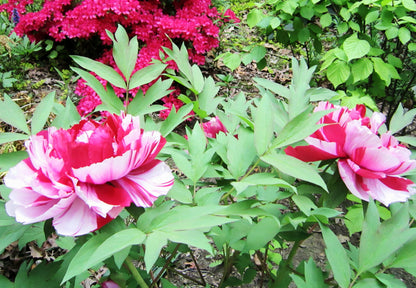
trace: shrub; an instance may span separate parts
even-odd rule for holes
[[[302,54],[306,56],[310,65],[321,64],[320,70],[334,87],[342,91],[342,104],[350,107],[363,103],[373,109],[377,109],[375,102],[383,101],[383,105],[392,104],[387,118],[390,118],[399,103],[408,101],[411,106],[413,100],[411,88],[416,84],[415,74],[416,64],[415,58],[416,44],[415,40],[416,24],[415,16],[416,4],[412,1],[350,1],[344,0],[330,1],[298,0],[282,1],[270,0],[265,2],[268,13],[264,14],[262,9],[252,9],[248,15],[247,22],[249,26],[259,28],[267,39],[291,48],[294,55]]]

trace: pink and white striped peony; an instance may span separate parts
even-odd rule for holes
[[[357,105],[353,110],[345,107],[338,107],[326,102],[320,102],[315,111],[330,109],[337,109],[322,118],[319,123],[325,125],[304,140],[310,145],[305,146],[289,147],[285,149],[286,154],[307,162],[339,158],[338,163],[338,168],[340,175],[350,192],[361,199],[368,201],[370,197],[381,202],[387,206],[394,202],[403,202],[416,192],[415,183],[399,175],[416,168],[416,161],[410,159],[411,154],[410,150],[403,146],[388,132],[380,136],[376,133],[385,120],[384,114],[376,112],[370,118],[365,116],[365,109],[364,105]]]
[[[174,178],[168,165],[155,158],[166,142],[158,131],[144,132],[140,127],[139,118],[124,115],[110,115],[101,123],[91,120],[84,120],[67,130],[51,127],[31,137],[26,143],[27,151],[30,156],[11,169],[5,177],[5,185],[12,189],[6,207],[6,212],[24,225],[53,218],[53,224],[58,234],[74,236],[85,234],[98,229],[116,217],[122,210],[133,202],[136,206],[149,207],[160,195],[166,195],[173,184]]]

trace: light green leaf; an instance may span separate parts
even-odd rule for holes
[[[235,179],[239,178],[245,174],[248,168],[252,163],[255,158],[256,154],[254,143],[254,134],[247,129],[240,128],[238,134],[238,139],[232,135],[228,135],[227,139],[228,141],[227,145],[227,149],[228,169]]]
[[[5,172],[16,165],[21,161],[27,158],[29,156],[28,155],[26,151],[18,151],[16,152],[6,153],[0,154],[0,172]]]
[[[257,250],[264,247],[267,243],[273,239],[280,230],[280,224],[275,217],[263,217],[259,222],[252,226],[249,232],[248,232],[246,241],[244,249],[247,251],[252,250]]]
[[[396,69],[393,65],[386,63],[380,58],[376,57],[372,57],[371,60],[373,61],[374,65],[374,70],[379,76],[386,84],[386,86],[389,86],[392,78],[395,79],[400,79],[400,77]]]
[[[373,70],[373,63],[367,58],[362,58],[360,59],[359,59],[351,65],[351,71],[353,78],[354,83],[360,81],[368,79],[368,77],[372,74]]]
[[[409,144],[415,147],[416,147],[416,137],[410,136],[398,136],[395,138],[401,142]]]
[[[192,203],[193,199],[191,191],[180,181],[178,180],[177,179],[172,187],[169,191],[167,195],[169,197],[183,203],[188,204]]]
[[[332,98],[337,95],[338,95],[338,93],[329,89],[328,89],[320,87],[316,88],[309,88],[306,92],[306,97],[310,99],[311,102],[326,101]]]
[[[389,126],[389,131],[394,134],[394,133],[398,132],[412,123],[414,118],[416,115],[416,108],[411,110],[404,113],[404,110],[401,103],[400,102],[397,108],[390,121]]]
[[[160,76],[167,66],[166,64],[156,63],[155,63],[141,69],[135,72],[132,76],[129,83],[129,90],[133,89],[138,87],[149,83],[154,80]]]
[[[416,237],[416,229],[409,228],[408,223],[409,217],[407,208],[403,207],[394,213],[391,218],[380,224],[379,213],[374,202],[370,200],[363,225],[363,230],[361,236],[361,240],[359,252],[359,262],[358,273],[360,274],[380,264],[397,251],[410,239]]]
[[[333,110],[318,111],[311,114],[309,109],[303,112],[287,123],[283,128],[278,134],[277,138],[273,141],[272,148],[278,148],[286,146],[302,140],[314,133],[318,129],[323,126],[315,124],[325,115],[331,112]]]
[[[59,128],[67,129],[81,120],[81,117],[72,101],[71,100],[69,96],[66,101],[66,106],[56,113],[55,112],[56,116],[51,125],[52,126]]]
[[[405,27],[401,27],[398,32],[398,36],[401,43],[405,45],[406,43],[410,41],[411,38],[411,34],[409,30]]]
[[[241,56],[238,54],[237,54],[229,52],[225,53],[222,59],[224,65],[233,71],[238,67],[240,66],[241,62]]]
[[[83,56],[71,56],[72,59],[79,65],[85,69],[91,71],[95,73],[102,78],[106,80],[112,84],[120,88],[127,89],[126,83],[120,74],[113,68],[100,62],[91,59]]]
[[[87,83],[87,85],[91,87],[99,96],[101,100],[105,106],[108,110],[110,112],[118,114],[124,110],[124,106],[121,100],[113,93],[107,92],[101,83],[97,80],[98,79],[86,71],[75,67],[71,67],[71,69],[81,76]]]
[[[129,80],[132,72],[136,64],[138,55],[138,42],[136,36],[132,38],[129,43],[129,38],[124,28],[119,24],[114,37],[110,31],[106,30],[107,34],[113,42],[113,56],[117,66],[125,77],[125,79]]]
[[[380,14],[379,10],[374,10],[370,12],[366,15],[365,19],[365,23],[366,25],[370,24],[374,22],[379,18],[379,14]]]
[[[146,247],[144,259],[146,270],[149,274],[149,272],[158,258],[161,250],[166,244],[167,246],[167,237],[166,233],[157,230],[147,235],[145,246]]]
[[[215,112],[217,108],[218,105],[222,102],[222,98],[216,97],[218,98],[215,98],[220,88],[219,86],[216,86],[214,80],[211,78],[213,77],[209,77],[205,79],[204,84],[203,90],[201,92],[198,96],[198,98],[199,108],[203,110],[209,115]]]
[[[175,128],[180,124],[186,119],[188,114],[192,111],[193,105],[192,103],[182,106],[176,113],[176,108],[172,107],[171,111],[168,117],[162,124],[160,129],[160,133],[161,133],[163,137],[165,137]]]
[[[325,252],[330,265],[334,274],[334,277],[338,284],[343,288],[349,287],[351,276],[351,269],[349,263],[349,259],[345,250],[335,234],[326,226],[320,223],[322,234],[326,247]]]
[[[290,95],[290,90],[284,86],[280,84],[275,82],[268,79],[260,78],[253,78],[254,81],[259,85],[265,88],[270,90],[272,92],[287,99],[289,99]]]
[[[144,93],[140,90],[129,104],[127,108],[128,109],[128,113],[135,116],[139,115],[143,115],[147,113],[154,108],[159,109],[159,107],[151,107],[154,102],[169,94],[172,90],[168,90],[171,86],[173,81],[169,79],[163,81],[160,79],[155,83],[147,90],[145,95],[142,94]],[[160,108],[165,109],[165,106]]]
[[[0,145],[8,142],[12,142],[21,140],[25,140],[29,138],[29,135],[25,134],[9,132],[4,132],[0,134]]]
[[[330,13],[326,13],[322,15],[321,14],[320,21],[322,28],[324,28],[330,26],[332,23],[332,17]]]
[[[370,45],[366,40],[362,40],[358,39],[357,34],[358,33],[355,33],[349,37],[344,41],[343,45],[343,49],[347,56],[348,60],[348,62],[354,59],[361,58],[368,54],[370,50],[371,46]]]
[[[231,183],[236,190],[238,194],[244,191],[247,187],[252,186],[258,186],[256,185],[263,186],[274,186],[283,187],[292,191],[296,194],[296,188],[285,181],[281,179],[275,177],[275,175],[267,173],[257,173],[249,176],[240,181]]]
[[[262,20],[265,16],[263,13],[263,12],[258,9],[251,9],[247,16],[247,24],[248,24],[250,28],[252,28]]]
[[[333,84],[335,88],[341,84],[346,82],[350,75],[351,74],[349,65],[346,62],[338,60],[336,60],[327,68],[327,72],[326,72],[328,80]]]
[[[399,29],[397,27],[393,26],[389,28],[385,31],[385,34],[388,40],[390,40],[395,38],[399,35],[398,34]]]
[[[15,127],[28,134],[30,134],[29,127],[27,126],[25,114],[21,108],[6,94],[3,95],[4,99],[2,102],[0,99],[0,120],[1,120]]]
[[[317,185],[321,187],[326,191],[328,191],[325,183],[321,177],[315,169],[306,163],[300,160],[290,156],[283,154],[270,153],[265,155],[260,158],[267,163],[273,165],[277,169],[283,173],[291,176]]]
[[[258,106],[257,110],[255,114],[254,129],[254,142],[256,150],[258,155],[262,155],[267,151],[268,147],[271,143],[272,139],[274,135],[274,129],[273,124],[274,126],[273,114],[271,111],[271,102],[267,94],[264,94]]]
[[[55,93],[55,91],[54,91],[50,93],[44,98],[42,100],[38,105],[35,110],[32,118],[31,128],[31,132],[33,135],[36,134],[41,131],[44,127],[48,119],[54,105]]]
[[[402,0],[402,3],[405,8],[411,11],[416,11],[416,2],[415,4],[414,0]]]

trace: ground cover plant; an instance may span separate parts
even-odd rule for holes
[[[116,69],[85,57],[73,56],[73,68],[100,97],[101,103],[90,118],[82,118],[69,97],[64,104],[52,93],[42,99],[29,120],[9,95],[3,94],[0,104],[0,118],[10,126],[1,136],[1,143],[27,139],[26,150],[2,154],[0,158],[1,172],[7,172],[2,186],[0,249],[4,250],[15,241],[21,247],[40,247],[52,235],[61,251],[56,259],[42,257],[30,258],[20,263],[17,275],[8,278],[0,276],[1,287],[77,287],[93,274],[101,273],[96,286],[107,287],[174,287],[172,273],[175,260],[182,254],[194,255],[192,247],[207,251],[212,264],[222,267],[217,287],[233,287],[253,283],[258,287],[287,287],[291,284],[300,287],[405,287],[402,281],[394,276],[391,269],[400,268],[415,274],[415,229],[412,224],[415,214],[413,171],[416,163],[405,143],[414,141],[411,136],[396,136],[413,121],[415,110],[405,111],[400,104],[387,127],[383,113],[373,112],[361,105],[350,108],[338,106],[337,93],[328,89],[309,86],[317,67],[308,67],[305,59],[291,61],[292,78],[287,87],[263,78],[255,78],[257,95],[249,97],[241,93],[233,97],[221,96],[213,78],[203,74],[198,65],[189,63],[188,48],[174,44],[162,50],[164,55],[138,71],[131,60],[138,57],[138,39],[129,37],[121,25],[116,32],[106,31],[113,44],[112,56]],[[318,232],[326,246],[324,264],[310,258],[295,264],[294,259],[302,244]],[[164,108],[158,100],[169,94],[174,81],[181,92],[178,97],[184,104],[178,109],[171,109],[165,121],[160,121],[154,114]],[[333,231],[335,221],[344,222],[350,234],[360,233],[360,241],[343,244]],[[191,257],[199,278],[192,279],[196,286],[210,286],[199,267],[198,261]],[[111,86],[101,83],[90,71],[117,87],[124,87],[126,93],[120,98]],[[154,83],[144,92],[138,88]],[[176,69],[165,69],[174,62]]]

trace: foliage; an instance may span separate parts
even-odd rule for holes
[[[317,124],[320,118],[334,110],[314,112],[311,102],[328,100],[334,96],[334,92],[324,88],[311,88],[309,84],[316,67],[309,68],[303,59],[292,61],[293,76],[290,85],[286,87],[267,79],[255,78],[260,97],[248,99],[242,93],[233,98],[217,97],[218,88],[211,76],[205,77],[198,66],[190,64],[186,46],[165,48],[168,59],[154,60],[151,66],[135,71],[131,60],[137,57],[137,43],[120,27],[115,34],[108,33],[114,43],[113,58],[119,70],[82,56],[73,56],[74,61],[83,68],[73,68],[100,96],[102,103],[97,109],[109,113],[126,113],[141,117],[141,127],[148,131],[157,130],[166,138],[167,142],[159,158],[164,160],[171,159],[182,174],[176,177],[174,185],[167,195],[161,197],[149,208],[130,206],[115,219],[95,232],[75,238],[59,236],[59,245],[69,251],[51,263],[40,261],[33,270],[30,262],[23,262],[14,283],[4,278],[0,280],[12,287],[50,286],[75,287],[89,276],[88,269],[97,269],[104,265],[110,270],[101,281],[111,280],[121,287],[148,287],[162,283],[163,287],[173,287],[166,272],[179,253],[191,253],[190,246],[206,250],[223,261],[223,272],[220,287],[233,287],[252,282],[256,276],[270,287],[288,287],[291,281],[300,287],[404,287],[400,280],[387,272],[389,268],[402,268],[416,276],[414,240],[416,236],[413,221],[416,206],[413,198],[404,203],[395,203],[386,208],[370,199],[368,203],[348,196],[355,203],[344,216],[340,206],[346,204],[347,189],[340,178],[332,160],[308,164],[285,154],[284,149],[289,145],[296,146],[322,126]],[[42,130],[51,112],[57,116],[50,125],[66,129],[81,119],[72,103],[68,100],[65,107],[54,102],[54,94],[49,94],[37,107],[29,126],[21,109],[6,94],[0,105],[0,116],[3,121],[17,128],[17,132],[2,135],[4,143],[18,139],[24,139]],[[29,237],[23,237],[31,225],[19,225],[5,212],[3,200],[0,206],[1,248],[19,239],[20,246],[35,239],[39,244],[51,233],[52,226],[48,221],[37,224],[41,229]],[[292,260],[303,241],[319,230],[327,247],[325,251],[327,266],[318,266],[311,258],[294,267]],[[177,111],[173,109],[165,121],[157,122],[150,114],[160,108],[156,101],[168,93],[172,80],[182,85],[187,92],[179,96],[186,104]],[[361,243],[344,247],[330,227],[336,218],[362,224],[349,231],[362,232]],[[397,110],[390,127],[392,132],[400,131],[414,117],[414,110],[405,115],[402,108]],[[28,155],[23,151],[17,155],[12,153],[0,155],[1,170],[5,171]],[[209,139],[204,132],[207,119],[218,117],[225,128]],[[115,86],[127,90],[124,103],[114,92],[110,85],[104,86],[87,71],[92,71]],[[191,110],[195,113],[195,125],[186,128],[186,138],[177,133],[176,127],[184,121]],[[166,78],[157,80],[144,96],[140,91],[132,101],[128,92],[157,79],[163,73]],[[167,61],[174,61],[179,69],[164,71]],[[0,185],[3,199],[9,200],[10,189]],[[287,257],[280,256],[281,250],[291,247]],[[202,276],[194,282],[207,286]],[[255,266],[252,261],[253,256],[261,265]],[[133,260],[139,261],[141,265],[133,265]],[[388,217],[380,212],[388,210]],[[233,266],[237,272],[231,277]],[[353,208],[362,213],[352,213]]]
[[[251,10],[247,16],[247,24],[251,27],[257,27],[267,41],[278,43],[290,48],[293,54],[298,54],[298,47],[302,48],[300,55],[306,55],[309,65],[319,65],[320,72],[324,74],[334,88],[339,89],[341,103],[351,108],[358,104],[364,104],[377,111],[376,102],[383,101],[383,107],[390,106],[388,116],[389,120],[400,102],[412,106],[413,100],[413,93],[411,89],[416,83],[415,74],[415,54],[416,46],[414,34],[416,30],[414,14],[416,7],[413,1],[322,1],[311,0],[305,1],[296,0],[284,1],[268,0]],[[261,67],[265,66],[264,50],[259,53],[260,49],[256,46],[249,51],[237,54],[225,53],[223,61],[232,70],[242,62],[246,64],[254,58]]]

